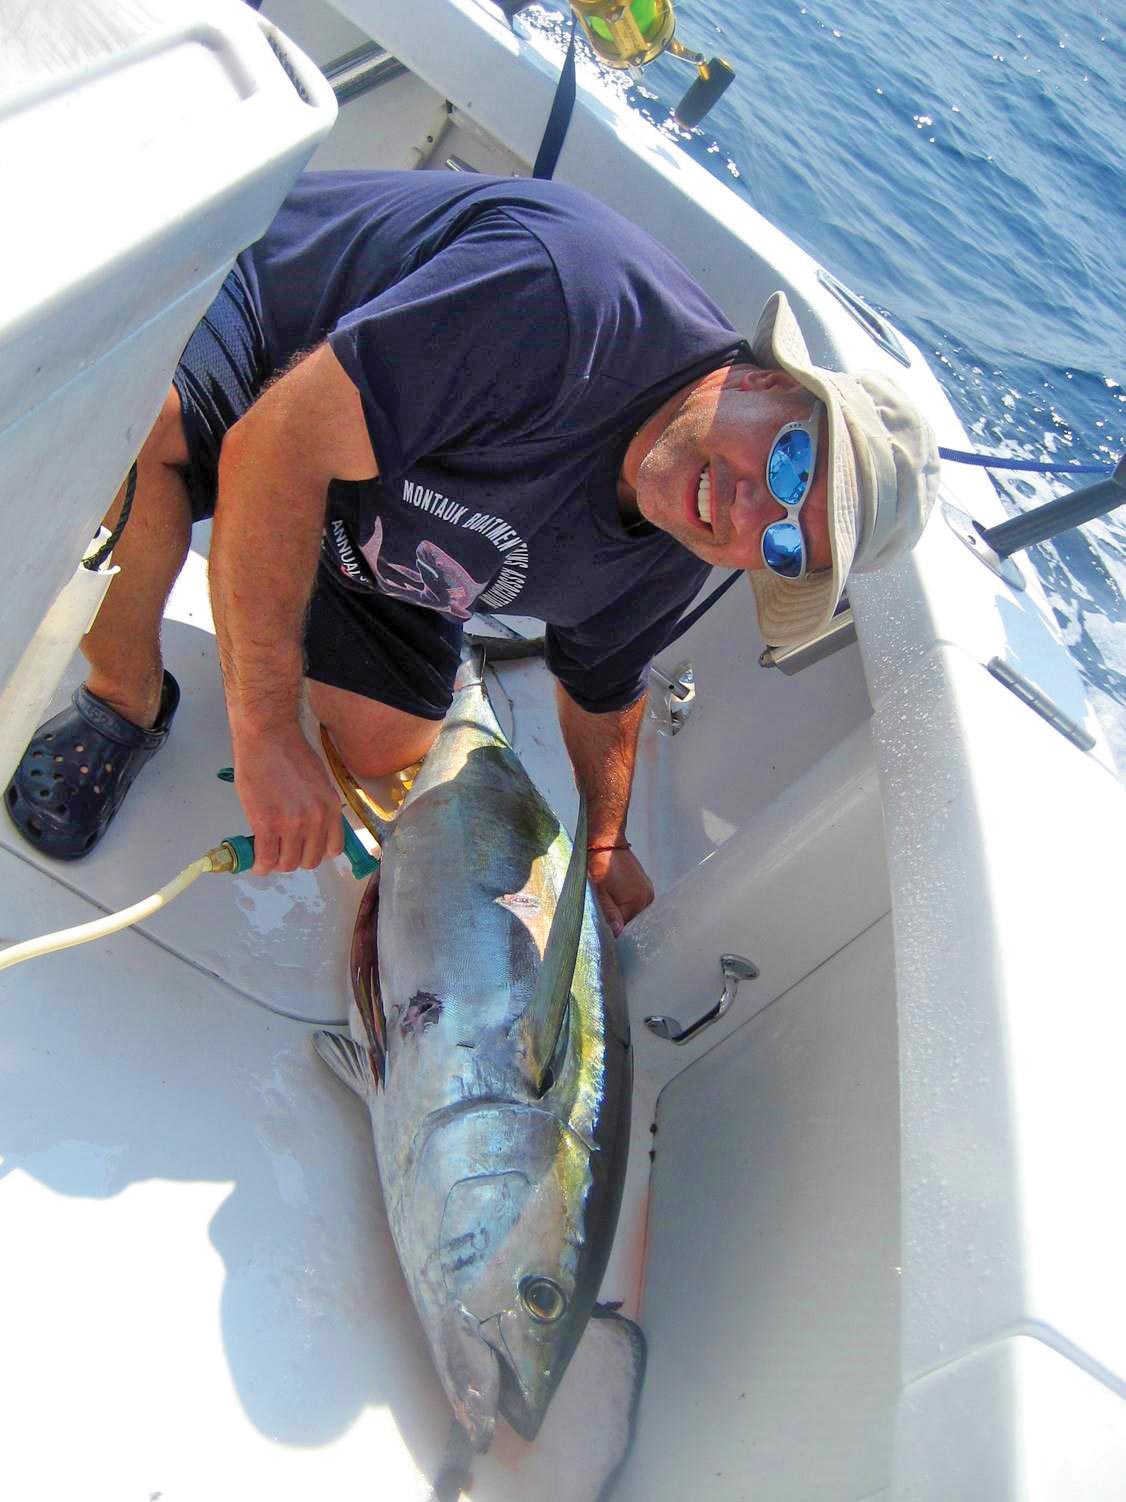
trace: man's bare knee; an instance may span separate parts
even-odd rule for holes
[[[345,764],[354,776],[365,779],[390,775],[421,760],[430,748],[441,727],[441,721],[426,720],[347,691],[313,680],[307,680],[310,705],[316,717],[328,730]]]
[[[391,740],[370,738],[334,732],[331,727],[327,727],[345,764],[355,777],[362,779],[373,779],[391,775],[422,760],[433,743],[440,728],[440,723],[434,723],[432,728],[415,735],[406,736],[400,735]]]

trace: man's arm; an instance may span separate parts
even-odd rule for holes
[[[220,456],[218,497],[210,562],[211,593],[234,752],[238,793],[256,841],[255,874],[313,866],[342,849],[339,798],[300,727],[303,621],[316,570],[328,485],[333,478],[361,481],[379,473],[356,390],[328,345],[320,347],[271,385],[225,437]]]
[[[587,797],[590,847],[621,847],[592,850],[588,857],[588,873],[614,934],[620,934],[622,926],[653,901],[653,887],[636,857],[625,846],[625,832],[640,729],[645,711],[645,697],[624,709],[595,714],[582,709],[559,683],[555,686],[561,729],[578,785]]]

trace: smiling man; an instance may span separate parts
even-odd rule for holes
[[[753,365],[736,364],[704,376],[664,405],[640,431],[623,464],[621,501],[709,564],[748,570],[763,635],[771,645],[799,645],[829,625],[850,572],[879,569],[917,541],[937,493],[939,464],[931,430],[894,381],[878,370],[848,375],[814,366],[784,294],[776,293],[765,306],[752,343]]]
[[[355,774],[374,777],[415,762],[433,741],[450,701],[463,621],[477,608],[542,618],[547,665],[557,680],[561,731],[590,812],[589,874],[615,931],[653,898],[625,833],[647,668],[714,565],[747,569],[764,637],[775,646],[805,640],[830,620],[850,569],[879,567],[917,540],[937,488],[937,458],[929,428],[892,381],[877,372],[848,377],[813,366],[785,297],[772,297],[749,345],[675,259],[648,236],[595,200],[559,184],[430,172],[310,174],[300,180],[263,238],[243,254],[183,353],[161,415],[138,457],[135,510],[114,556],[122,571],[83,645],[91,672],[69,708],[37,732],[5,797],[23,835],[50,856],[79,858],[100,839],[140,769],[166,740],[180,694],[160,652],[160,618],[196,521],[214,514],[211,588],[241,800],[256,841],[258,873],[314,866],[340,850],[339,798],[299,726],[303,691]],[[44,755],[64,756],[60,795],[33,780]]]

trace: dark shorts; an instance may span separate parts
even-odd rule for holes
[[[441,720],[449,706],[460,654],[461,626],[436,613],[346,584],[322,555],[307,617],[304,646],[308,677],[427,719]],[[193,523],[214,515],[220,446],[226,431],[245,413],[273,374],[253,304],[237,267],[232,270],[186,346],[172,380],[180,398],[189,459],[185,476]]]

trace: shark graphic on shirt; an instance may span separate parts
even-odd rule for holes
[[[475,581],[458,562],[431,540],[425,539],[417,545],[413,568],[392,562],[382,557],[383,533],[382,520],[376,516],[373,534],[360,549],[381,591],[391,597],[436,610],[457,621],[469,620],[474,603],[489,581]]]

